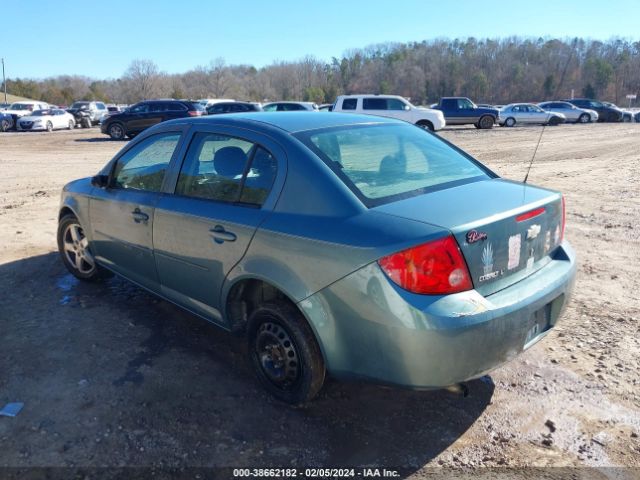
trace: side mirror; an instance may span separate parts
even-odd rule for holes
[[[109,178],[108,175],[96,175],[91,178],[91,185],[95,187],[101,188],[105,188],[108,186],[108,182]]]

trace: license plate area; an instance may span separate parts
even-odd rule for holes
[[[552,303],[548,303],[543,307],[534,312],[530,318],[528,324],[527,332],[524,343],[524,349],[527,349],[539,340],[545,332],[551,328],[551,319]]]

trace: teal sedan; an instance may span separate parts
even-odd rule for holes
[[[174,120],[151,127],[126,145],[96,176],[71,182],[63,188],[59,215],[58,246],[63,263],[75,277],[94,282],[113,272],[207,320],[247,338],[249,358],[262,385],[277,398],[295,405],[310,400],[319,393],[327,375],[421,389],[450,387],[485,374],[535,344],[555,326],[569,300],[576,272],[575,253],[565,239],[565,204],[561,193],[501,178],[460,149],[424,129],[392,119],[347,114],[242,113]]]

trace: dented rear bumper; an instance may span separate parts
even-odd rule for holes
[[[478,377],[510,360],[542,338],[555,326],[570,298],[576,275],[575,252],[565,241],[555,251],[550,262],[543,268],[511,286],[485,297],[474,290],[446,296],[417,295],[403,290],[388,280],[376,263],[370,264],[299,303],[318,337],[329,373],[339,377],[358,377],[377,382],[417,388],[437,388]]]

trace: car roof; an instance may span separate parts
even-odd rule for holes
[[[237,113],[227,116],[208,116],[179,119],[162,123],[164,124],[172,122],[179,123],[208,124],[245,125],[249,123],[270,125],[290,133],[326,128],[354,125],[395,124],[408,124],[405,122],[389,118],[364,115],[328,112],[320,112],[312,113],[299,111],[301,112],[249,112]]]

